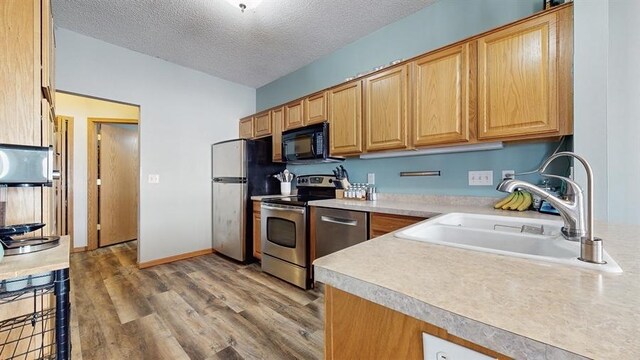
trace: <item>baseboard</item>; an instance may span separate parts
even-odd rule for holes
[[[84,252],[87,251],[87,246],[82,246],[84,247],[75,247],[72,249],[72,253]]]
[[[215,251],[211,248],[208,249],[205,249],[187,253],[172,256],[149,261],[140,263],[138,263],[138,268],[141,269],[147,268],[159,265],[173,262],[190,258],[210,254]]]

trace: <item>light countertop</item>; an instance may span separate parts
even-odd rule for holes
[[[70,240],[68,236],[61,236],[59,245],[53,248],[28,254],[9,256],[4,256],[0,262],[0,280],[10,279],[15,277],[42,273],[62,269],[69,267]]]
[[[515,358],[542,359],[588,358],[605,359],[640,359],[640,226],[619,226],[596,222],[595,235],[604,239],[604,248],[624,270],[622,274],[602,273],[592,270],[480,252],[397,238],[390,234],[371,240],[318,259],[314,263],[316,280],[443,328],[455,335]],[[496,211],[488,206],[472,207],[465,211],[461,206],[417,204],[409,205],[383,201],[376,204],[356,201],[326,200],[313,205],[330,207],[334,205],[355,210],[389,212],[398,207],[407,207],[400,214],[426,216],[431,213],[468,212],[508,215],[507,211]]]
[[[399,199],[384,199],[373,201],[365,201],[340,199],[318,200],[309,202],[310,206],[333,208],[369,212],[385,213],[429,218],[437,215],[456,212],[486,214],[505,216],[514,216],[549,219],[556,220],[561,220],[560,216],[544,214],[533,211],[527,211],[523,212],[506,210],[494,210],[493,205],[498,199],[494,198],[474,197],[450,197],[432,196],[434,197],[414,198],[410,200],[406,197]],[[418,201],[416,199],[422,199]]]

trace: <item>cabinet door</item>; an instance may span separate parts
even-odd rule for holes
[[[360,81],[356,81],[328,90],[328,112],[330,139],[330,153],[335,156],[340,155],[353,155],[362,153],[362,86]]]
[[[261,214],[260,205],[261,205],[260,201],[254,201],[253,204],[253,256],[258,259],[261,259]]]
[[[427,218],[402,215],[400,215],[379,213],[371,212],[369,218],[370,227],[369,238],[372,239],[414,224],[424,220]]]
[[[282,136],[283,118],[284,110],[282,106],[280,108],[271,111],[272,131],[272,160],[275,162],[282,162]]]
[[[469,117],[470,113],[469,94],[469,69],[470,63],[469,44],[467,43],[420,58],[413,63],[414,81],[412,88],[413,96],[412,141],[414,146],[419,146],[469,141]]]
[[[291,103],[284,106],[285,113],[284,114],[284,130],[288,130],[304,126],[305,125],[304,120],[303,101],[302,100]]]
[[[558,116],[557,71],[557,36],[556,32],[557,18],[556,12],[492,33],[478,40],[478,88],[479,96],[478,135],[479,139],[496,138],[505,138],[521,135],[548,134],[559,131]]]
[[[312,95],[306,98],[304,102],[305,106],[304,111],[305,117],[305,121],[306,125],[323,122],[327,120],[327,102],[326,98],[327,96],[325,92]]]
[[[254,137],[259,137],[271,135],[272,131],[272,124],[270,115],[269,111],[259,114],[254,117]]]
[[[408,144],[407,137],[407,108],[408,102],[407,90],[408,76],[407,65],[403,65],[372,76],[364,80],[365,86],[365,151],[400,149],[407,148]]]
[[[239,137],[242,138],[249,139],[247,138],[252,138],[254,133],[254,126],[253,117],[246,117],[248,118],[241,119],[239,123]]]
[[[50,103],[52,107],[55,105],[55,51],[53,19],[51,9],[51,0],[41,0],[41,83],[42,91],[44,95]]]

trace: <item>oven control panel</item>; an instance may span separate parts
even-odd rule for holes
[[[296,183],[297,187],[335,187],[334,182],[338,182],[337,181],[336,177],[331,175],[304,175],[297,177]]]

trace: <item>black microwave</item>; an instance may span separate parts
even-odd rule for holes
[[[329,125],[326,121],[318,124],[283,132],[282,137],[282,152],[283,160],[293,164],[298,163],[335,162],[344,160],[345,158],[329,157]]]

